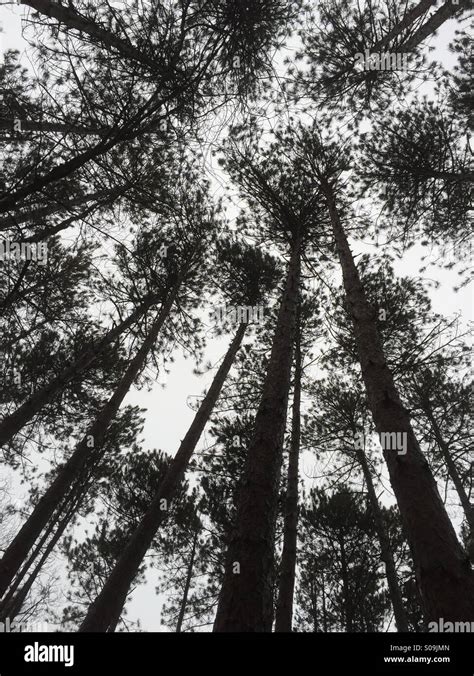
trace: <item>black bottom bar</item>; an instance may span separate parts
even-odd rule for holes
[[[88,675],[121,673],[135,675],[185,669],[226,672],[241,667],[244,676],[258,664],[266,667],[265,671],[274,666],[297,670],[310,668],[312,674],[349,674],[428,674],[472,676],[474,672],[473,643],[472,634],[394,634],[196,634],[138,633],[134,634],[0,633],[0,676],[17,676],[21,674],[84,674]]]

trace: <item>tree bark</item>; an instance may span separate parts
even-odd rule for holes
[[[238,329],[205,397],[196,414],[149,507],[127,544],[99,595],[89,608],[87,615],[80,628],[81,632],[111,631],[115,628],[114,619],[118,617],[125,603],[131,585],[159,527],[165,519],[168,507],[185,472],[200,437],[211,414],[242,341],[246,330],[246,324],[241,324]]]
[[[185,614],[192,577],[194,565],[196,549],[199,532],[197,525],[196,527],[193,538],[191,553],[187,569],[187,573],[180,608],[179,614],[176,626],[176,633],[181,633],[182,629],[182,626]]]
[[[409,416],[401,401],[385,359],[381,340],[377,329],[375,312],[367,300],[337,209],[333,190],[327,181],[321,180],[321,186],[327,198],[337,250],[342,270],[347,303],[352,320],[361,369],[375,426],[379,434],[394,432],[401,433],[406,443],[406,455],[397,454],[395,450],[384,449],[383,453],[388,467],[392,487],[397,500],[416,570],[416,575],[427,621],[438,621],[442,617],[446,621],[474,621],[474,578],[468,559],[459,542],[441,499],[432,473],[415,437]]]
[[[21,429],[72,380],[88,368],[95,361],[105,348],[115,340],[139,319],[153,305],[160,301],[157,296],[151,296],[130,314],[128,318],[124,320],[105,334],[100,340],[94,343],[80,354],[73,364],[65,367],[62,372],[39,390],[33,394],[11,414],[5,417],[0,424],[0,446],[9,442],[14,436]]]
[[[399,584],[394,560],[386,527],[377,497],[370,468],[364,451],[360,448],[356,448],[355,452],[363,473],[367,488],[367,491],[373,515],[381,552],[381,558],[385,566],[386,577],[396,625],[399,632],[409,632],[410,628],[404,606]]]
[[[294,391],[292,411],[292,428],[289,454],[287,488],[285,504],[283,547],[280,567],[279,588],[275,620],[275,632],[292,632],[293,602],[295,582],[297,551],[298,497],[299,460],[301,431],[301,385],[302,371],[300,309],[298,304],[295,344],[295,360]]]
[[[301,238],[299,233],[293,243],[285,290],[282,299],[271,354],[260,403],[256,416],[253,437],[250,443],[244,469],[235,527],[228,550],[226,569],[214,626],[216,632],[242,631],[249,632],[271,632],[273,616],[274,549],[283,443],[286,420],[300,280]]]
[[[179,289],[179,283],[177,283],[165,302],[142,345],[124,373],[114,393],[100,412],[82,440],[76,447],[73,453],[58,473],[54,481],[39,500],[29,517],[5,552],[0,562],[0,595],[3,595],[26,557],[29,551],[70,487],[87,462],[99,453],[108,428],[130,388],[143,366],[149,353],[156,341],[160,331],[169,314]]]

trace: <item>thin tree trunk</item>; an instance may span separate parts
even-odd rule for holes
[[[404,17],[373,47],[374,50],[378,50],[386,46],[395,38],[402,33],[405,29],[410,27],[415,21],[425,15],[436,2],[436,0],[422,0],[413,8],[405,13]]]
[[[365,453],[361,448],[356,448],[355,452],[363,473],[364,478],[366,483],[369,500],[373,514],[380,547],[382,561],[384,562],[387,582],[397,628],[398,632],[409,632],[410,630],[398,581],[395,564],[386,527],[377,497],[373,481],[373,479]]]
[[[0,615],[4,612],[4,608],[10,603],[12,598],[30,569],[41,552],[41,551],[55,529],[63,528],[63,532],[79,507],[81,499],[85,492],[87,484],[82,482],[82,478],[80,476],[75,484],[58,507],[55,514],[50,519],[40,538],[36,542],[27,559],[10,585],[7,592],[3,597],[0,603]],[[48,557],[55,545],[48,547]],[[42,558],[42,566],[47,558]]]
[[[310,585],[311,601],[312,609],[313,631],[313,633],[317,633],[319,628],[318,607],[317,603],[318,601],[318,596],[317,589],[315,583],[311,580]]]
[[[447,468],[450,477],[456,489],[471,533],[474,534],[474,509],[465,490],[457,469],[456,465],[452,457],[447,444],[444,439],[439,426],[434,416],[431,406],[429,402],[424,402],[423,408],[426,416],[430,424],[434,434],[436,442],[440,450]]]
[[[397,52],[408,52],[413,50],[421,44],[424,40],[435,32],[443,23],[452,18],[457,14],[469,8],[469,1],[463,0],[458,4],[453,3],[452,0],[446,0],[441,6],[405,43],[398,47]]]
[[[285,505],[283,536],[283,546],[280,569],[279,586],[275,623],[275,632],[292,632],[293,602],[295,582],[297,550],[298,498],[298,484],[301,429],[301,387],[302,367],[301,344],[301,309],[298,305],[295,345],[295,360],[294,391],[292,411],[292,428],[289,454],[287,487]]]
[[[148,509],[124,549],[96,600],[91,605],[85,619],[80,628],[81,632],[110,631],[114,628],[113,620],[119,616],[123,608],[131,585],[159,527],[165,519],[168,507],[184,474],[201,435],[211,415],[227,376],[242,342],[246,329],[246,324],[241,324],[236,333],[207,393],[204,398],[179,448],[158,488],[156,493]]]
[[[84,350],[72,364],[65,367],[61,373],[32,395],[12,413],[6,416],[0,424],[0,446],[9,442],[14,436],[19,431],[72,380],[89,367],[98,358],[105,348],[120,336],[142,316],[153,305],[160,301],[157,295],[150,297],[130,314],[128,318],[124,320],[105,334],[102,338]]]
[[[135,61],[145,66],[151,70],[156,71],[157,65],[155,60],[147,56],[140,50],[127,41],[120,38],[115,35],[108,30],[103,28],[92,20],[82,15],[76,11],[70,6],[61,5],[51,0],[20,0],[21,4],[29,6],[37,12],[51,18],[55,19],[69,29],[77,30],[87,35],[97,44],[112,52],[118,52],[121,56]]]
[[[0,615],[0,621],[4,620],[8,617],[12,622],[21,610],[30,591],[45,563],[59,541],[67,527],[74,513],[74,509],[69,509],[60,522],[56,531],[48,543],[38,562],[25,583],[21,588],[18,593],[12,596],[11,600],[1,604]]]
[[[127,368],[112,396],[100,412],[82,440],[76,447],[72,455],[58,473],[54,481],[39,500],[29,517],[5,552],[0,562],[0,595],[3,595],[32,547],[60,502],[89,459],[98,454],[107,432],[108,427],[118,411],[122,402],[143,366],[149,353],[156,341],[160,331],[169,314],[179,289],[179,281],[162,307],[145,340]]]
[[[185,614],[192,577],[194,565],[196,549],[199,532],[199,528],[196,526],[193,538],[191,553],[187,569],[187,572],[183,594],[181,601],[179,614],[176,626],[176,633],[181,633],[182,629],[182,626]]]
[[[255,423],[253,435],[246,458],[234,532],[231,538],[227,555],[227,563],[214,626],[216,632],[240,631],[253,632],[271,632],[273,619],[273,596],[275,529],[277,516],[283,441],[286,421],[300,280],[301,239],[299,233],[293,244],[285,288],[279,312],[270,359]]]
[[[337,210],[333,191],[329,184],[323,180],[321,186],[327,197],[336,245],[341,265],[348,308],[353,322],[355,338],[363,377],[374,422],[379,435],[392,432],[401,433],[406,444],[406,453],[402,455],[393,450],[385,448],[383,452],[388,468],[391,482],[399,507],[406,535],[410,546],[427,621],[437,621],[442,617],[447,621],[474,621],[474,581],[469,561],[458,540],[441,499],[432,473],[415,437],[409,416],[401,401],[385,359],[381,340],[377,329],[375,312],[368,302]]]

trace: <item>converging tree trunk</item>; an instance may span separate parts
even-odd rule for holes
[[[474,536],[474,508],[470,501],[462,481],[455,463],[449,449],[448,445],[444,439],[440,428],[437,422],[429,401],[425,399],[422,405],[425,414],[430,424],[437,444],[440,450],[450,478],[456,490],[465,515],[466,520],[469,526],[470,531]]]
[[[48,403],[72,380],[79,376],[98,358],[105,348],[120,336],[151,308],[155,304],[159,302],[159,296],[151,295],[125,319],[109,331],[100,339],[84,350],[72,364],[66,367],[55,377],[39,390],[32,395],[12,413],[6,416],[0,424],[0,446],[7,443]]]
[[[403,405],[386,362],[381,340],[377,329],[375,311],[369,304],[338,213],[333,188],[325,179],[320,183],[327,199],[335,241],[342,271],[348,309],[352,319],[362,375],[367,391],[369,405],[377,431],[382,439],[393,438],[393,433],[401,434],[403,449],[384,447],[383,452],[388,468],[391,482],[396,497],[415,566],[417,579],[427,621],[438,621],[441,617],[448,621],[474,621],[474,578],[468,559],[459,542],[440,497],[434,477],[414,435],[409,415]]]
[[[281,302],[268,368],[263,387],[262,396],[256,416],[253,437],[248,449],[237,510],[235,528],[228,551],[226,569],[214,626],[216,632],[240,631],[251,632],[271,632],[273,616],[274,550],[283,442],[286,420],[300,279],[301,253],[301,234],[297,233],[294,239],[285,288]]]
[[[184,619],[193,572],[197,544],[199,533],[199,528],[196,526],[193,536],[192,546],[188,563],[185,583],[181,600],[179,614],[176,626],[176,633],[181,633]]]
[[[167,509],[184,474],[201,435],[211,415],[225,381],[242,342],[247,324],[241,324],[236,333],[207,393],[196,414],[153,499],[147,511],[129,540],[108,578],[102,590],[90,607],[80,629],[81,632],[113,631],[126,601],[127,595],[133,581],[158,529],[166,517]]]
[[[135,356],[130,363],[112,396],[100,412],[82,440],[76,447],[73,453],[58,473],[53,482],[36,504],[31,514],[5,552],[0,562],[0,595],[4,594],[31,548],[77,476],[90,458],[99,454],[108,428],[119,409],[130,388],[146,361],[147,356],[153,347],[175,301],[180,285],[178,281],[161,309],[146,338]]]
[[[275,619],[275,632],[292,632],[293,603],[295,583],[297,551],[298,499],[299,458],[300,450],[301,428],[301,386],[302,370],[300,310],[300,303],[298,306],[295,345],[294,389],[292,411],[292,423],[290,447],[289,451],[287,487],[284,510],[283,545],[279,575],[279,585]]]
[[[367,492],[374,518],[375,526],[380,546],[381,558],[384,563],[387,582],[397,628],[398,632],[408,632],[410,629],[398,581],[396,569],[389,538],[386,526],[376,493],[372,475],[365,452],[362,448],[355,448],[356,456],[361,467],[367,488]]]

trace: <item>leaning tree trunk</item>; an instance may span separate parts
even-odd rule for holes
[[[125,319],[109,331],[100,339],[84,350],[72,364],[65,367],[62,371],[39,390],[32,395],[12,413],[6,416],[0,424],[0,446],[9,442],[14,436],[22,428],[71,381],[91,366],[94,362],[109,345],[121,335],[141,317],[153,305],[159,302],[159,296],[151,295]]]
[[[146,66],[149,70],[156,71],[158,63],[153,59],[148,57],[131,43],[121,39],[92,20],[70,7],[52,0],[20,0],[21,4],[29,6],[40,14],[55,19],[68,30],[76,30],[88,36],[95,43],[107,50]]]
[[[145,121],[172,100],[180,97],[186,90],[178,86],[169,93],[160,97],[157,90],[142,107],[139,111],[128,120],[108,130],[95,145],[80,152],[75,156],[54,167],[46,174],[37,176],[28,184],[0,198],[0,213],[8,213],[26,198],[42,190],[48,186],[73,174],[89,162],[95,160],[114,148],[121,142],[133,140],[139,135],[156,126],[157,119]],[[176,113],[177,109],[168,111],[168,116]]]
[[[301,428],[301,388],[302,366],[301,346],[300,303],[298,306],[295,345],[295,359],[294,390],[292,412],[292,426],[288,465],[288,474],[284,516],[283,539],[283,547],[280,567],[279,586],[275,620],[275,632],[292,632],[293,603],[296,569],[297,547],[298,500],[298,483]]]
[[[273,594],[275,529],[277,516],[282,453],[291,373],[292,351],[294,341],[300,279],[301,239],[298,234],[293,245],[284,294],[281,303],[267,372],[244,469],[235,526],[227,555],[227,563],[214,626],[216,632],[238,631],[255,632],[271,632],[273,617]]]
[[[436,30],[446,21],[469,7],[469,0],[462,0],[461,5],[448,0],[425,22],[418,26],[413,34],[408,39],[397,48],[397,52],[410,51],[416,48],[419,44]],[[429,11],[432,6],[436,5],[436,0],[422,0],[416,6],[406,13],[402,19],[380,40],[372,47],[372,51],[379,50],[388,46],[390,42],[399,36],[417,20],[422,18]]]
[[[23,586],[14,594],[0,605],[0,621],[4,620],[8,617],[11,621],[20,613],[27,597],[33,585],[47,560],[64,533],[74,514],[75,510],[73,505],[67,512],[60,521],[54,534],[47,544],[36,565]]]
[[[165,519],[167,509],[185,472],[200,437],[211,415],[227,376],[239,349],[246,330],[246,324],[241,324],[238,329],[205,397],[202,402],[180,446],[156,492],[148,509],[131,537],[97,598],[91,605],[80,629],[81,632],[113,631],[125,603],[131,585],[159,527]]]
[[[179,614],[176,626],[176,633],[181,633],[186,609],[193,572],[199,529],[196,524],[196,528],[194,532],[189,562],[188,563],[185,584],[181,601],[180,606]]]
[[[17,604],[16,600],[28,584],[28,581],[22,586],[20,592],[17,592],[26,576],[40,554],[40,564],[35,566],[34,571],[28,579],[35,578],[51,553],[65,530],[74,517],[90,482],[91,468],[88,468],[88,476],[84,477],[80,476],[60,504],[50,519],[40,538],[36,541],[34,546],[30,551],[28,557],[10,585],[0,604],[0,621],[5,613],[5,608],[10,607],[11,603]],[[42,554],[40,553],[47,544]],[[7,611],[7,616],[11,617]]]
[[[424,40],[435,32],[443,23],[452,18],[457,14],[469,8],[470,4],[470,0],[462,0],[459,4],[450,0],[446,0],[442,5],[423,25],[419,27],[411,37],[404,43],[397,48],[397,52],[408,52],[413,50],[421,44]]]
[[[434,477],[415,437],[408,412],[403,405],[394,383],[393,375],[387,365],[376,323],[376,313],[367,300],[337,209],[333,190],[327,181],[322,181],[321,186],[327,198],[334,236],[342,271],[348,309],[351,316],[361,369],[375,426],[379,434],[401,433],[406,443],[407,454],[403,455],[384,447],[383,452],[416,569],[416,575],[427,621],[438,621],[441,617],[448,621],[474,621],[474,577],[467,557],[457,538],[439,494]]]
[[[474,508],[470,501],[465,489],[457,468],[447,444],[444,439],[440,428],[436,420],[429,402],[426,402],[423,406],[424,412],[430,424],[437,444],[440,450],[448,471],[450,477],[458,494],[471,534],[474,536]]]
[[[403,18],[397,23],[393,27],[381,40],[376,43],[372,49],[380,49],[386,46],[395,38],[401,34],[404,30],[408,28],[418,19],[424,16],[435,3],[437,0],[421,0],[416,6],[404,14]]]
[[[363,449],[357,447],[355,450],[356,456],[361,467],[367,488],[367,492],[373,515],[381,552],[381,558],[385,566],[386,577],[396,625],[399,632],[409,632],[410,628],[405,610],[397,576],[396,569],[389,538],[386,526],[374,486],[372,474],[370,470],[366,455]]]
[[[149,353],[153,346],[177,296],[180,285],[178,281],[160,311],[141,347],[127,368],[112,396],[100,412],[82,440],[76,447],[72,455],[58,473],[55,479],[34,507],[33,511],[5,552],[0,562],[0,595],[3,595],[26,557],[57,507],[87,462],[98,454],[107,432],[108,427],[118,411],[122,402],[143,366]]]

